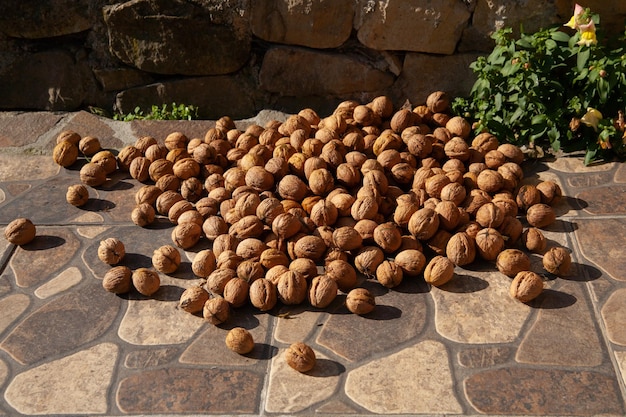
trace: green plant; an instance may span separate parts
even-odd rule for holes
[[[160,107],[156,105],[152,105],[150,112],[145,114],[138,105],[132,113],[124,114],[115,114],[113,119],[122,121],[143,120],[190,120],[198,118],[198,110],[194,105],[189,105],[172,103],[170,111],[167,104],[164,104]]]
[[[585,150],[585,164],[615,156],[622,158],[626,155],[623,115],[626,97],[626,52],[623,46],[626,36],[621,36],[614,44],[607,40],[599,44],[596,38],[596,27],[599,23],[599,17],[577,5],[573,18],[565,25],[576,30],[571,36],[561,26],[545,29],[532,34],[522,33],[516,41],[510,28],[501,29],[492,35],[496,45],[490,55],[479,58],[470,65],[477,78],[468,98],[456,98],[453,104],[453,111],[471,120],[477,132],[490,131],[501,140],[523,146],[531,153],[541,155],[545,147],[569,152]]]

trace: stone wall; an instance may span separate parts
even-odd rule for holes
[[[523,27],[526,32],[568,21],[573,9],[574,0],[132,0],[124,2],[109,0],[3,0],[0,4],[0,109],[75,110],[90,107],[130,112],[137,106],[146,109],[151,105],[176,102],[195,105],[203,118],[217,118],[223,115],[239,118],[250,117],[266,107],[292,113],[309,106],[322,114],[347,98],[364,102],[378,95],[389,95],[398,106],[407,101],[419,105],[431,91],[442,89],[454,95],[466,95],[474,80],[469,64],[492,49],[491,32],[502,26]],[[602,16],[602,28],[614,34],[623,29],[626,7],[624,0],[577,0]]]

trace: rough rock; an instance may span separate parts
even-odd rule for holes
[[[224,7],[218,3],[213,7],[181,1],[151,0],[133,0],[104,8],[104,16],[108,31],[111,53],[124,62],[144,71],[163,74],[202,75],[220,75],[236,71],[247,61],[250,50],[250,35],[243,17],[245,10],[234,7]]]
[[[124,90],[130,88],[153,83],[155,79],[148,73],[130,68],[108,68],[106,69],[94,69],[94,74],[98,82],[102,87],[103,91],[107,92]]]
[[[354,0],[310,0],[306,2],[295,2],[287,0],[253,1],[251,7],[251,31],[257,36],[266,41],[292,45],[298,45],[321,49],[338,47],[348,39],[351,33],[354,13]],[[332,13],[327,12],[332,6]]]
[[[39,0],[3,0],[0,4],[0,31],[10,37],[36,39],[54,37],[77,33],[88,30],[91,26],[89,0],[60,0],[43,2]]]
[[[468,94],[476,78],[469,66],[479,55],[475,53],[467,53],[448,56],[440,56],[416,53],[408,53],[405,58],[403,70],[394,87],[394,94],[398,100],[407,99],[414,105],[425,103],[427,96],[434,91],[440,90],[448,92],[452,96],[463,96]]]
[[[393,82],[393,76],[369,65],[357,57],[346,54],[334,54],[297,48],[279,47],[269,50],[265,55],[259,76],[261,86],[269,92],[292,96],[324,94],[334,95],[381,90],[390,86]]]
[[[255,113],[255,89],[245,78],[234,76],[214,76],[212,77],[195,77],[174,81],[158,83],[126,90],[118,94],[116,100],[116,108],[123,113],[131,113],[137,105],[145,111],[149,111],[152,105],[164,103],[183,103],[189,105],[193,105],[198,108],[200,118],[209,119],[216,119],[226,114],[234,118],[252,117]]]
[[[471,15],[470,11],[464,2],[443,0],[423,0],[374,2],[365,0],[360,0],[355,27],[358,31],[357,35],[360,42],[370,48],[378,50],[399,50],[443,54],[452,54]]]
[[[540,0],[531,0],[523,2],[508,0],[496,2],[489,0],[478,0],[470,24],[465,30],[459,46],[459,51],[490,51],[494,45],[494,41],[489,37],[497,30],[506,27],[512,27],[515,36],[519,36],[521,26],[525,33],[533,33],[537,30],[568,21],[572,10],[568,7],[558,7],[557,2],[548,2]],[[560,10],[565,12],[565,16],[558,15]]]
[[[51,111],[67,111],[76,110],[82,103],[89,85],[93,85],[93,78],[89,78],[88,69],[84,63],[76,63],[74,58],[68,51],[60,50],[47,51],[18,56],[0,72],[0,108],[9,109],[39,109]]]

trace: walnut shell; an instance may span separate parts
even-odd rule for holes
[[[354,250],[360,248],[362,245],[362,238],[358,231],[352,227],[344,226],[345,227],[340,227],[335,230],[332,235],[332,239],[335,246],[341,250],[346,251]]]
[[[216,259],[215,255],[213,251],[209,249],[205,249],[198,252],[193,259],[191,266],[193,274],[197,276],[203,278],[207,278],[216,268]]]
[[[251,333],[247,330],[241,327],[235,327],[228,332],[225,342],[228,348],[233,351],[239,354],[243,355],[251,352],[254,348],[255,344]]]
[[[129,292],[132,287],[132,282],[131,278],[132,274],[132,270],[126,266],[115,266],[107,271],[103,277],[102,286],[107,291],[116,294],[123,294]]]
[[[308,299],[311,305],[312,306],[318,308],[325,308],[333,302],[337,296],[338,292],[338,285],[336,281],[327,275],[321,275],[313,278],[308,293]]]
[[[287,239],[295,235],[299,232],[301,228],[301,224],[296,216],[290,213],[283,213],[276,216],[271,225],[273,231],[279,238],[283,239]]]
[[[531,271],[520,271],[515,277],[511,283],[509,292],[511,296],[521,302],[525,303],[531,301],[541,294],[544,285],[541,276]]]
[[[399,265],[402,270],[404,275],[411,277],[418,276],[422,273],[425,267],[426,263],[426,259],[423,253],[418,250],[414,249],[407,249],[398,253],[395,258],[395,263]]]
[[[416,211],[410,218],[407,226],[409,232],[419,240],[429,240],[437,231],[440,223],[439,216],[435,210],[430,208],[423,208]]]
[[[139,157],[144,156],[141,150],[132,145],[128,145],[120,150],[117,156],[117,164],[120,170],[124,171],[129,172],[131,163],[135,158]],[[153,161],[147,159],[151,162]]]
[[[550,225],[556,221],[556,215],[552,207],[546,204],[542,203],[538,203],[531,206],[527,208],[526,214],[526,218],[529,224],[534,227],[540,228],[544,228]]]
[[[219,268],[211,272],[207,278],[206,286],[207,290],[214,294],[222,295],[226,284],[229,281],[237,276],[235,269],[225,268]]]
[[[137,290],[141,294],[145,296],[151,296],[159,290],[160,286],[160,278],[157,272],[146,268],[139,268],[133,272],[131,277],[133,285]]]
[[[402,282],[403,278],[403,272],[400,266],[396,262],[388,260],[385,260],[377,267],[376,272],[376,278],[384,287],[389,288],[393,288],[397,286]]]
[[[101,261],[110,265],[113,265],[118,263],[124,258],[125,254],[125,247],[122,241],[116,238],[108,238],[101,241],[98,248],[98,256]]]
[[[65,131],[60,132],[56,139],[56,143],[58,144],[63,142],[66,141],[76,146],[79,144],[81,137],[79,134],[73,131],[69,130],[65,130]]]
[[[238,277],[234,277],[226,282],[223,291],[223,296],[225,300],[229,302],[232,306],[236,308],[241,307],[248,301],[250,284],[245,280]]]
[[[523,251],[516,249],[505,249],[500,253],[496,259],[496,266],[499,271],[505,275],[512,278],[522,271],[529,271],[531,266],[530,259]]]
[[[355,288],[348,293],[346,297],[346,306],[350,312],[355,314],[362,315],[367,314],[371,312],[375,309],[376,304],[374,295],[368,290],[364,288]]]
[[[249,297],[252,305],[262,311],[267,311],[272,309],[276,304],[278,299],[276,285],[268,279],[264,278],[260,278],[252,282],[249,291]]]
[[[475,240],[466,233],[464,232],[457,232],[451,237],[446,246],[446,255],[455,265],[462,266],[470,264],[475,260],[476,252],[476,247]]]
[[[91,162],[89,162],[81,168],[79,173],[80,179],[82,183],[89,186],[96,187],[101,185],[105,183],[107,178],[107,174],[104,168],[98,164]]]
[[[290,367],[301,373],[307,372],[313,369],[316,363],[316,357],[312,348],[301,342],[296,342],[289,346],[285,352],[285,361]]]
[[[220,297],[214,297],[207,300],[204,305],[202,310],[203,314],[203,318],[210,323],[214,325],[218,325],[225,322],[229,320],[230,314],[230,305],[224,298]]]
[[[138,189],[135,195],[135,203],[138,205],[144,203],[154,206],[158,197],[164,192],[159,188],[154,185],[144,185]]]
[[[240,241],[236,249],[236,254],[242,259],[258,261],[261,255],[268,247],[264,242],[259,239],[255,238],[247,238]]]
[[[521,237],[522,243],[526,249],[532,252],[542,254],[545,250],[547,245],[547,241],[541,230],[537,228],[532,227],[524,230]]]
[[[476,246],[479,256],[484,259],[490,261],[495,260],[501,251],[504,249],[505,241],[501,234],[494,228],[487,227],[477,232],[475,239]]]
[[[426,100],[426,105],[432,113],[439,113],[446,112],[450,104],[450,99],[447,93],[442,91],[436,91],[429,94]]]
[[[97,164],[101,166],[105,169],[107,175],[111,174],[115,172],[117,168],[117,160],[114,154],[110,151],[106,150],[103,150],[98,152],[91,158],[91,162]]]
[[[155,210],[152,205],[146,203],[142,203],[135,206],[131,213],[131,219],[133,223],[141,227],[147,226],[153,223],[155,219],[156,214]]]
[[[308,235],[310,236],[305,236],[297,240],[294,247],[294,252],[297,258],[307,258],[316,261],[320,260],[323,256],[326,251],[327,247],[322,238],[312,235]]]
[[[171,236],[173,243],[177,246],[185,250],[189,249],[196,245],[200,239],[202,232],[202,228],[198,224],[194,223],[181,223],[176,226],[172,231]]]
[[[165,245],[158,248],[153,251],[152,262],[153,265],[156,270],[163,273],[168,274],[172,273],[176,271],[180,265],[181,261],[181,256],[179,251],[174,247],[170,245]]]
[[[209,293],[203,288],[199,286],[195,286],[186,289],[181,295],[178,305],[179,308],[187,312],[194,314],[202,311],[206,302],[209,298]]]
[[[307,295],[307,282],[304,276],[300,272],[289,270],[281,274],[278,280],[277,285],[278,296],[281,302],[286,305],[296,305],[302,303],[305,299]]]
[[[567,276],[570,271],[572,263],[571,256],[568,250],[563,247],[552,247],[544,254],[542,262],[545,269],[552,274],[559,276]]]
[[[79,152],[79,148],[75,145],[68,141],[61,141],[60,143],[56,144],[53,150],[53,159],[55,163],[61,166],[66,168],[72,165],[77,161]]]
[[[374,240],[377,245],[386,253],[391,253],[396,251],[400,246],[402,242],[400,229],[392,222],[387,222],[377,226],[374,230],[373,235]]]
[[[540,194],[541,199],[541,203],[552,205],[558,203],[562,196],[562,191],[559,185],[553,181],[545,180],[536,185],[536,187]]]
[[[432,258],[426,266],[424,272],[424,278],[426,282],[434,286],[442,286],[451,280],[454,276],[454,271],[455,265],[450,259],[444,256],[439,255]]]
[[[184,199],[180,193],[173,191],[169,190],[161,193],[157,198],[155,202],[156,209],[159,214],[166,216],[169,214],[169,211],[174,204]]]
[[[492,194],[497,192],[502,189],[504,184],[504,180],[502,176],[498,171],[491,169],[485,169],[480,172],[477,177],[476,181],[478,188],[488,193]]]
[[[249,215],[243,217],[230,227],[228,233],[240,239],[244,239],[254,237],[259,237],[264,231],[264,225],[262,221],[255,215]]]
[[[526,184],[521,186],[518,191],[516,197],[516,201],[520,209],[524,211],[533,205],[537,204],[541,202],[541,193],[537,190],[536,186],[530,184]]]
[[[150,179],[156,183],[159,179],[165,175],[169,174],[173,175],[173,163],[163,158],[154,160],[150,163],[148,168],[148,172]],[[148,156],[145,157],[149,160],[151,159]]]
[[[80,207],[84,205],[88,202],[89,198],[89,191],[84,185],[80,184],[69,185],[66,195],[66,201],[70,204],[76,207]]]
[[[503,211],[496,204],[492,202],[488,202],[479,207],[475,214],[476,221],[483,227],[490,228],[497,228],[501,225],[504,220],[505,215]]]

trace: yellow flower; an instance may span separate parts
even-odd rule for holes
[[[579,45],[583,45],[588,46],[597,44],[595,24],[591,21],[590,23],[583,25],[579,25],[579,29],[581,34],[580,39],[577,43]]]
[[[585,12],[584,8],[576,3],[574,11],[574,14],[569,21],[565,24],[563,25],[574,29],[578,29],[579,24],[582,23],[581,21]]]
[[[589,107],[586,114],[580,119],[582,123],[586,125],[587,126],[592,127],[597,131],[598,124],[599,122],[603,117],[601,113],[596,109]]]

